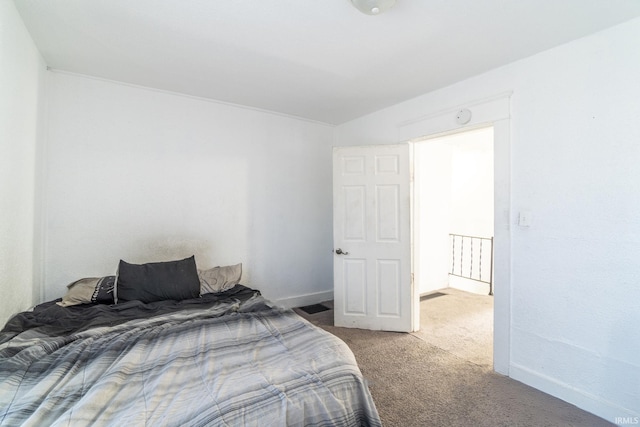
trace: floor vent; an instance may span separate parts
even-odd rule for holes
[[[420,301],[423,301],[431,299],[438,297],[448,295],[445,293],[440,292],[436,292],[434,293],[428,294],[420,297]]]
[[[307,306],[301,307],[300,308],[301,310],[308,314],[314,314],[325,311],[330,310],[330,308],[325,306],[321,304],[315,304]]]

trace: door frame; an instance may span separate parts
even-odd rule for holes
[[[510,189],[511,178],[510,131],[510,98],[513,92],[506,92],[495,96],[461,105],[397,124],[398,141],[410,141],[441,136],[490,125],[494,127],[494,305],[494,331],[493,348],[494,370],[499,373],[508,376],[510,369],[511,319],[511,229],[512,219]],[[470,112],[471,118],[467,123],[461,124],[456,120],[462,110]]]

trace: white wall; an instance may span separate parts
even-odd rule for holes
[[[59,72],[49,72],[50,95],[48,109],[45,192],[46,196],[45,299],[60,297],[68,283],[81,277],[114,274],[120,258],[135,263],[176,259],[195,254],[198,267],[205,268],[242,262],[244,266],[243,283],[261,290],[269,299],[280,300],[301,296],[332,298],[332,235],[331,154],[333,127],[255,110]]]
[[[639,287],[640,267],[640,222],[637,215],[640,210],[640,143],[640,78],[640,59],[636,42],[640,39],[640,18],[624,24],[348,123],[337,128],[336,137],[338,145],[348,145],[398,142],[400,125],[416,118],[458,107],[507,91],[513,91],[511,98],[511,221],[510,376],[571,402],[612,422],[616,416],[640,416],[640,332]],[[521,210],[532,213],[532,226],[518,227],[514,219]]]
[[[453,145],[452,158],[451,207],[451,220],[450,232],[456,234],[487,237],[493,236],[493,220],[494,216],[493,201],[493,128],[490,127],[453,135],[446,139],[446,143]]]
[[[415,168],[414,177],[415,186],[414,193],[415,212],[414,223],[414,269],[415,279],[420,289],[421,294],[448,287],[448,276],[450,265],[449,235],[451,214],[451,184],[453,167],[452,158],[453,147],[445,142],[433,141],[417,143],[414,149]]]
[[[39,298],[38,280],[39,267],[33,263],[39,258],[34,254],[34,239],[38,232],[34,220],[36,216],[36,188],[37,140],[42,107],[41,95],[43,88],[46,67],[12,2],[0,0],[0,285],[2,296],[0,303],[0,323],[4,324],[10,315],[27,308]]]

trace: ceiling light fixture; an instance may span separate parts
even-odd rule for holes
[[[354,6],[363,13],[370,15],[377,15],[389,9],[395,5],[396,0],[351,0]]]

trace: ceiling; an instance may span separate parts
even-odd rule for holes
[[[346,0],[13,0],[47,64],[51,68],[268,110],[330,124],[339,124],[578,38],[640,16],[640,0],[397,0],[395,7],[380,16],[363,15]]]

